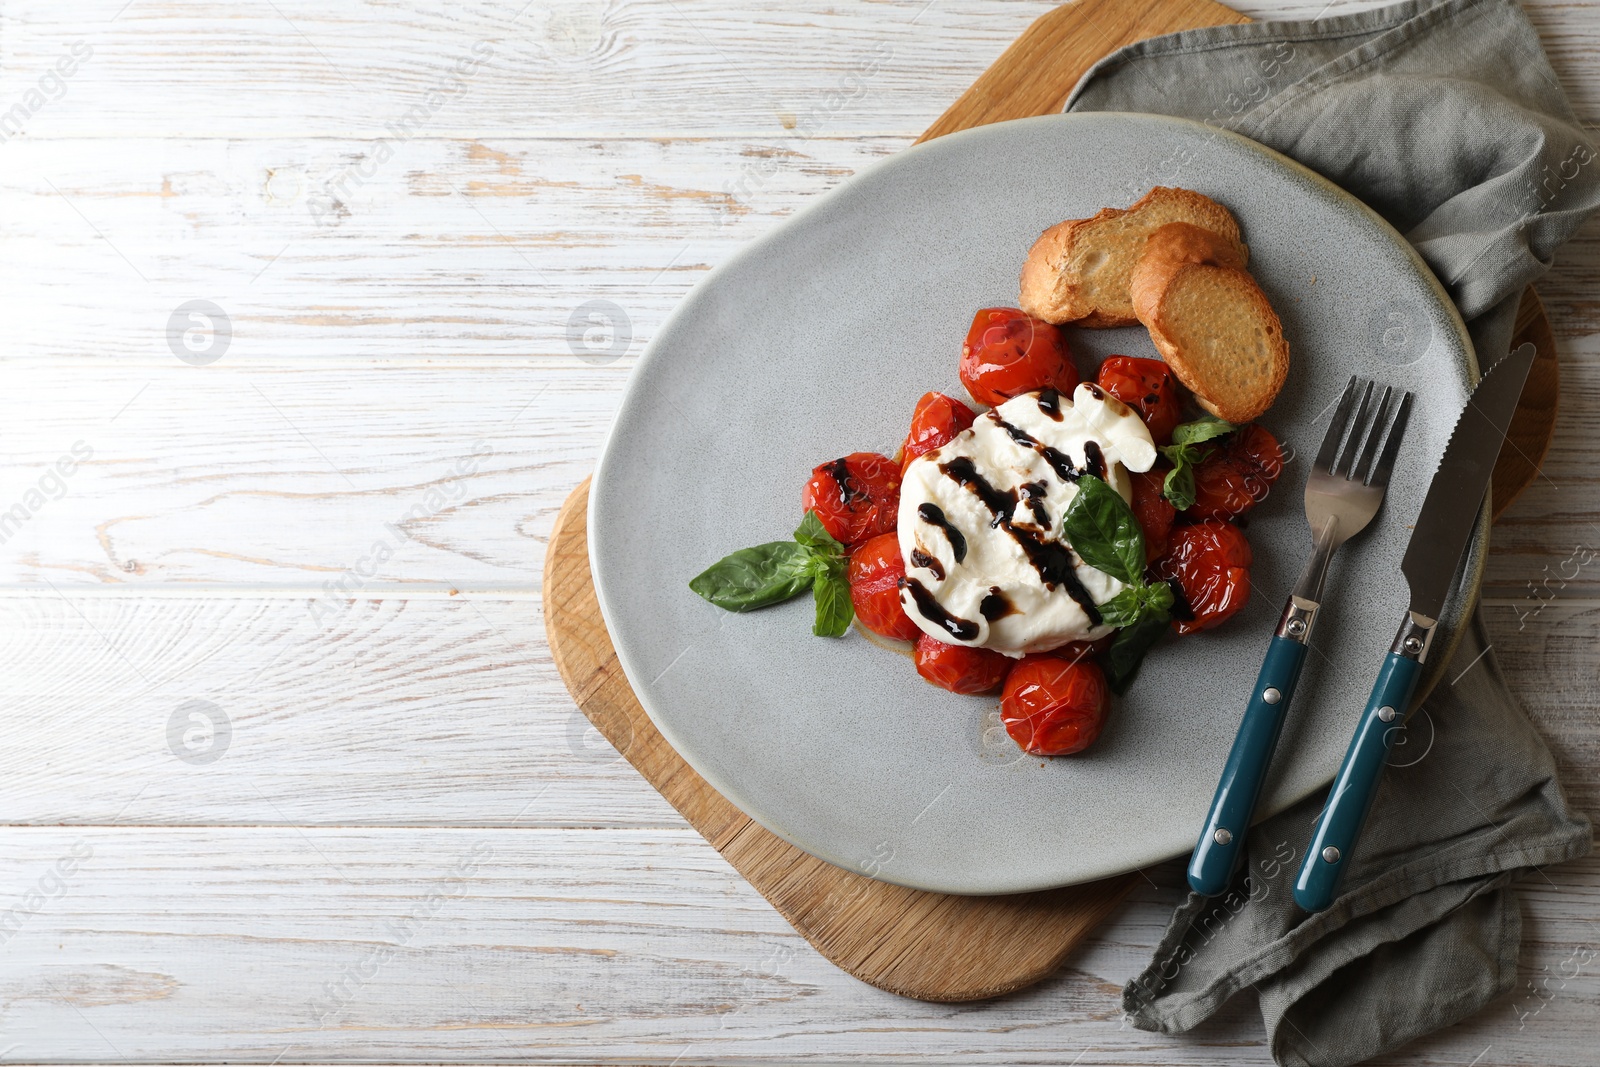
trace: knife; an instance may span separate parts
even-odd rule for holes
[[[1535,354],[1533,344],[1524,344],[1502,359],[1481,378],[1458,419],[1426,495],[1400,568],[1410,589],[1409,610],[1384,661],[1304,857],[1293,892],[1296,903],[1307,911],[1324,910],[1333,900],[1367,816],[1388,755],[1402,726],[1461,558],[1471,538],[1500,448],[1513,416]]]

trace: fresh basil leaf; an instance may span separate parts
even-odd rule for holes
[[[1099,613],[1104,624],[1121,628],[1132,626],[1147,618],[1159,618],[1164,621],[1169,620],[1173,597],[1171,588],[1163,581],[1127,586],[1105,603],[1098,605]]]
[[[1207,415],[1197,420],[1179,425],[1172,431],[1172,439],[1175,445],[1193,445],[1225,435],[1237,429],[1235,425],[1211,415]]]
[[[691,589],[713,604],[737,612],[755,610],[790,599],[812,585],[814,575],[811,569],[812,550],[794,541],[781,541],[745,548],[728,555],[689,582]]]
[[[1063,526],[1067,541],[1085,563],[1128,585],[1141,584],[1145,567],[1145,553],[1142,529],[1125,500],[1101,479],[1085,475],[1077,481],[1078,491],[1066,508],[1063,518]]]
[[[844,555],[844,546],[831,535],[822,524],[815,510],[808,510],[794,534],[795,541],[806,547],[836,555]]]
[[[1143,589],[1145,609],[1147,613],[1153,615],[1158,614],[1164,619],[1170,621],[1172,608],[1175,601],[1174,591],[1166,581],[1156,581],[1147,584]]]
[[[1152,616],[1119,631],[1107,652],[1105,663],[1108,683],[1113,692],[1119,696],[1125,693],[1135,679],[1145,655],[1167,630],[1168,619]]]
[[[1175,464],[1172,470],[1168,471],[1163,482],[1163,494],[1176,510],[1183,512],[1194,505],[1197,491],[1192,464],[1181,453],[1187,450],[1173,450],[1180,451],[1180,457],[1174,460]]]
[[[1143,604],[1136,587],[1127,586],[1106,602],[1096,605],[1103,624],[1115,627],[1127,627],[1139,621],[1143,614]]]
[[[1166,476],[1163,483],[1163,494],[1177,510],[1182,511],[1193,506],[1196,496],[1193,468],[1210,456],[1212,449],[1197,447],[1202,443],[1235,431],[1235,425],[1210,415],[1197,420],[1179,425],[1173,432],[1173,443],[1158,450],[1172,462],[1173,468]]]
[[[849,629],[854,613],[849,584],[842,567],[830,569],[826,575],[817,578],[813,586],[816,611],[813,633],[818,636],[831,637],[842,637]]]
[[[1158,450],[1174,464],[1163,481],[1163,494],[1176,509],[1181,511],[1193,506],[1197,493],[1193,471],[1212,454],[1213,448],[1192,444],[1175,444],[1162,447]]]

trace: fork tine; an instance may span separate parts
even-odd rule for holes
[[[1365,435],[1361,449],[1352,462],[1348,477],[1352,480],[1364,481],[1369,477],[1389,419],[1392,415],[1391,404],[1394,391],[1392,387],[1384,386],[1370,424],[1365,429]]]
[[[1321,470],[1331,472],[1351,416],[1358,390],[1364,379],[1352,375],[1334,413],[1321,445],[1315,461],[1315,467]]]
[[[1360,394],[1359,404],[1351,420],[1350,433],[1331,470],[1335,476],[1349,477],[1356,458],[1359,454],[1368,428],[1367,417],[1373,386],[1371,381],[1366,380]]]
[[[1385,442],[1376,464],[1365,484],[1372,487],[1383,489],[1387,486],[1406,427],[1413,398],[1411,392],[1405,392],[1401,396],[1389,425]]]

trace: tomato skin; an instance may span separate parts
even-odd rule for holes
[[[883,637],[914,642],[923,632],[904,611],[899,591],[899,582],[904,578],[905,570],[897,535],[887,532],[865,541],[851,553],[848,565],[850,594],[856,617],[866,628]]]
[[[1144,533],[1146,563],[1152,562],[1166,553],[1170,534],[1176,517],[1176,508],[1162,495],[1166,471],[1162,467],[1150,471],[1131,473],[1133,488],[1132,510]]]
[[[802,493],[802,511],[814,511],[829,534],[845,545],[853,545],[896,528],[901,476],[900,466],[881,454],[858,452],[817,466]]]
[[[929,392],[919,400],[914,410],[909,431],[902,450],[902,469],[915,458],[948,443],[974,423],[975,413],[964,403],[939,392]]]
[[[1027,656],[1013,668],[1004,685],[1000,715],[1008,733],[1023,751],[1033,755],[1064,756],[1083,751],[1099,737],[1109,713],[1111,697],[1102,669],[1096,661],[1087,657],[1075,661],[1055,653]]]
[[[1214,451],[1194,469],[1196,491],[1195,502],[1185,513],[1198,518],[1225,520],[1245,513],[1265,499],[1283,469],[1282,450],[1273,435],[1259,424],[1246,424],[1226,437]]]
[[[959,367],[961,382],[980,404],[996,406],[1017,395],[1049,387],[1069,395],[1081,380],[1058,328],[1012,308],[985,308],[976,313],[964,345]]]
[[[1097,375],[1097,384],[1141,416],[1156,445],[1170,444],[1173,429],[1182,421],[1182,403],[1176,379],[1171,370],[1164,362],[1154,359],[1113,355],[1102,362]]]
[[[1151,566],[1157,577],[1176,582],[1180,603],[1174,606],[1174,628],[1179,635],[1216,627],[1238,612],[1248,600],[1251,589],[1249,570],[1254,555],[1244,534],[1238,527],[1222,521],[1206,520],[1195,524],[1175,527],[1170,535],[1168,552]]]
[[[1000,686],[1016,661],[990,649],[947,644],[925,633],[921,633],[916,640],[914,656],[917,671],[926,681],[955,693],[972,695],[989,692]]]

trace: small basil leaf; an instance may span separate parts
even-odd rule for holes
[[[1175,445],[1193,445],[1225,435],[1237,429],[1235,425],[1211,415],[1206,415],[1200,419],[1179,425],[1173,429],[1172,439]]]
[[[1141,584],[1145,564],[1143,531],[1128,505],[1118,493],[1099,478],[1084,476],[1077,481],[1078,491],[1066,508],[1063,518],[1063,526],[1067,541],[1085,563],[1128,585]]]
[[[689,582],[692,590],[713,604],[737,612],[749,611],[779,603],[801,593],[812,584],[813,574],[810,568],[811,550],[793,541],[781,541],[742,549],[727,556]]]
[[[1170,621],[1172,607],[1175,601],[1173,588],[1163,580],[1147,584],[1143,590],[1146,614],[1159,615],[1164,619]]]
[[[1158,451],[1176,466],[1189,462],[1195,458],[1196,450],[1193,446],[1179,445],[1172,445],[1158,446]]]
[[[1108,683],[1113,692],[1119,696],[1125,693],[1135,679],[1145,655],[1167,630],[1168,620],[1152,616],[1119,631],[1113,641],[1106,655],[1106,670]]]
[[[1163,483],[1163,494],[1176,510],[1184,511],[1193,506],[1196,498],[1196,487],[1192,465],[1185,460],[1177,463],[1167,474]]]
[[[1143,604],[1137,588],[1129,585],[1107,601],[1097,606],[1102,622],[1106,625],[1120,628],[1129,626],[1139,621],[1143,614]]]
[[[807,547],[837,555],[844,555],[844,546],[828,533],[814,510],[808,510],[794,534],[795,541]]]
[[[854,615],[849,586],[841,568],[836,568],[816,580],[813,586],[816,611],[813,633],[818,636],[831,637],[842,637],[848,630]]]
[[[1173,601],[1172,589],[1164,582],[1152,582],[1126,587],[1105,603],[1098,606],[1102,621],[1108,625],[1125,628],[1136,624],[1147,618],[1158,618],[1164,621],[1170,620],[1170,611]]]

